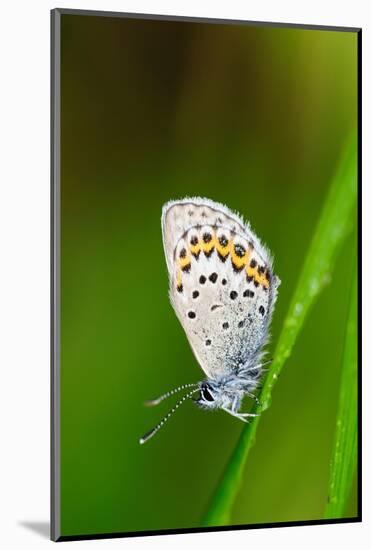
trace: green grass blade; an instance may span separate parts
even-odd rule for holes
[[[310,308],[323,288],[330,279],[335,257],[345,238],[355,221],[355,209],[357,190],[356,178],[357,158],[357,141],[354,135],[345,149],[327,197],[301,272],[274,354],[274,360],[266,378],[259,398],[261,402],[260,413],[270,406],[272,391],[283,366],[290,354]],[[261,416],[254,418],[243,430],[214,495],[203,523],[204,526],[219,525],[227,525],[230,521],[231,510],[239,489],[245,463],[249,452],[254,443],[257,429]]]
[[[351,294],[346,332],[341,381],[335,436],[335,441],[331,466],[328,503],[325,512],[325,518],[337,518],[344,517],[356,469],[357,459],[357,356],[357,276],[355,272]]]

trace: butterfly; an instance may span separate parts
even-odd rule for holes
[[[280,280],[273,270],[272,256],[242,217],[223,205],[206,198],[195,197],[169,202],[163,206],[161,223],[164,249],[170,284],[169,294],[171,303],[188,339],[189,343],[198,362],[206,375],[206,379],[200,382],[182,385],[147,403],[152,406],[183,390],[187,390],[185,394],[159,423],[139,440],[141,445],[153,437],[182,403],[198,394],[196,402],[201,408],[211,410],[220,409],[245,422],[255,414],[239,412],[244,396],[256,399],[254,392],[257,388],[265,365],[263,349],[269,338],[269,328],[276,300]]]

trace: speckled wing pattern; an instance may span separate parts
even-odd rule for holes
[[[232,372],[238,372],[247,362],[259,357],[260,352],[267,339],[269,326],[280,282],[273,272],[272,260],[269,253],[242,218],[221,204],[202,198],[186,198],[182,200],[169,202],[163,206],[162,221],[163,241],[170,282],[170,300],[183,327],[199,364],[210,379],[217,379]]]

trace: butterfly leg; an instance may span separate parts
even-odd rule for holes
[[[239,405],[239,400],[237,396],[233,399],[232,405],[230,411],[233,415],[241,419],[242,416],[242,418],[247,417],[252,417],[259,416],[258,414],[254,413],[242,413],[237,410],[237,409]]]
[[[237,407],[239,403],[239,401],[237,397],[235,397],[232,403],[231,409],[225,408],[222,409],[225,410],[225,411],[238,418],[243,421],[247,422],[246,417],[252,417],[259,416],[259,414],[253,413],[242,413],[237,410]]]
[[[223,407],[222,408],[223,410],[228,413],[244,422],[248,422],[244,416],[239,413],[233,411],[233,410]]]
[[[238,398],[239,397],[235,396],[232,403],[231,410],[235,413],[237,413]]]
[[[238,413],[239,416],[246,417],[256,417],[261,415],[257,413],[256,413]]]

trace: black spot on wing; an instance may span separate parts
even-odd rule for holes
[[[212,283],[216,283],[218,276],[216,272],[212,273],[209,277],[209,279]]]
[[[249,289],[248,289],[244,291],[243,296],[246,297],[250,297],[250,298],[254,297],[255,292]]]
[[[245,248],[241,245],[240,244],[236,244],[234,247],[235,253],[238,257],[242,258],[245,254],[246,252]]]
[[[228,239],[224,236],[226,235],[221,235],[223,236],[220,236],[218,240],[219,240],[219,244],[224,248],[228,245]]]

